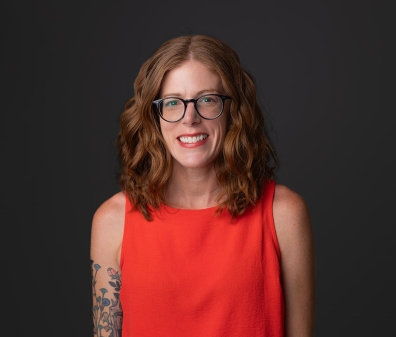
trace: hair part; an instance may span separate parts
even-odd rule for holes
[[[227,95],[232,97],[224,146],[216,161],[216,171],[221,191],[218,197],[218,213],[227,208],[233,219],[240,215],[260,197],[265,179],[275,179],[275,170],[279,165],[276,153],[265,132],[264,116],[257,100],[254,80],[242,67],[237,53],[225,43],[214,37],[202,35],[180,36],[165,42],[142,66],[134,83],[134,96],[126,102],[124,110],[120,117],[120,129],[116,143],[119,162],[118,178],[120,186],[134,205],[134,209],[140,211],[147,220],[151,220],[151,212],[166,202],[166,190],[173,171],[172,157],[166,147],[159,125],[159,116],[155,112],[152,102],[158,97],[165,74],[188,60],[192,59],[202,63],[219,75]]]

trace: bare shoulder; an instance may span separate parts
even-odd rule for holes
[[[283,185],[276,185],[273,206],[273,212],[275,227],[281,253],[281,265],[282,283],[285,301],[285,336],[314,336],[315,289],[315,282],[314,271],[315,267],[313,234],[312,230],[310,217],[307,205],[304,199],[297,193]]]
[[[275,192],[273,204],[273,213],[275,226],[281,248],[290,244],[291,240],[296,241],[307,239],[311,240],[311,224],[309,210],[306,202],[298,193],[283,185],[277,184],[275,188]]]
[[[108,258],[119,260],[119,254],[122,241],[125,215],[125,206],[126,198],[124,192],[119,192],[101,204],[93,215],[91,233],[91,259],[98,261],[99,258],[102,261]]]
[[[92,272],[92,300],[93,310],[94,336],[102,336],[103,331],[114,333],[118,335],[117,331],[121,331],[122,308],[119,300],[120,298],[121,272],[120,260],[124,223],[124,219],[126,198],[124,193],[119,192],[101,204],[93,215],[91,234],[90,256]],[[108,337],[108,332],[104,334]]]
[[[307,204],[303,198],[297,193],[284,185],[276,184],[273,204],[274,218],[278,219],[282,222],[290,218],[297,219],[309,217],[309,212]]]
[[[102,225],[108,229],[109,225],[113,229],[118,226],[123,225],[125,210],[125,195],[123,192],[119,192],[108,199],[100,205],[94,214],[92,221],[92,225],[96,230],[97,226],[99,230]]]

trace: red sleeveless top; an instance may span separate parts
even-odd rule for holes
[[[197,210],[175,209],[165,206],[153,213],[153,221],[147,222],[140,212],[134,211],[127,197],[124,233],[121,254],[122,286],[120,296],[123,312],[122,337],[158,337],[252,337],[256,336],[283,337],[283,295],[280,274],[280,252],[275,230],[272,209],[275,181],[267,181],[261,198],[255,207],[251,207],[233,223],[227,210],[217,216],[213,215],[217,207]]]

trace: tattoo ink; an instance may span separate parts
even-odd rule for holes
[[[96,282],[97,275],[101,268],[100,264],[95,264],[91,259],[93,297],[93,333],[95,337],[121,337],[122,327],[122,318],[123,316],[119,293],[122,285],[121,279],[118,271],[116,271],[112,268],[107,268],[107,273],[110,279],[109,284],[113,289],[109,288],[113,291],[114,300],[109,294],[109,290],[105,288],[97,289],[96,285],[97,281]]]

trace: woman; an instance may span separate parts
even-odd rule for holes
[[[313,239],[308,209],[303,199],[289,188],[275,183],[276,156],[264,131],[264,119],[258,103],[253,79],[241,68],[238,56],[228,45],[213,37],[197,35],[178,37],[163,44],[151,58],[144,63],[135,81],[135,96],[128,101],[120,119],[120,129],[117,144],[121,166],[119,179],[121,191],[103,203],[92,218],[91,259],[93,274],[93,304],[94,336],[305,336],[313,336],[314,306],[314,264]]]

